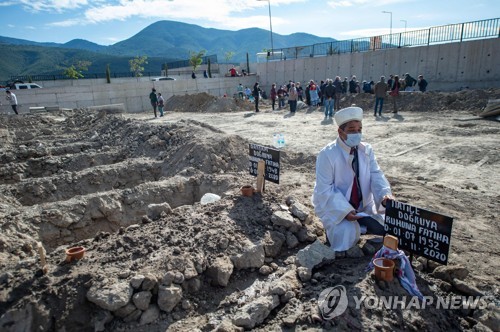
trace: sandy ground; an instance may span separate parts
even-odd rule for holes
[[[454,217],[454,225],[450,263],[472,265],[474,269],[485,270],[477,277],[486,284],[498,282],[498,273],[500,269],[499,248],[494,245],[500,230],[498,204],[500,200],[500,174],[497,169],[500,162],[500,122],[491,120],[480,120],[460,121],[474,116],[474,112],[453,110],[416,112],[401,112],[396,115],[391,113],[392,105],[386,101],[383,117],[374,117],[371,108],[365,107],[363,126],[363,140],[373,145],[379,164],[392,184],[396,199],[439,213]],[[290,192],[291,196],[301,192],[303,198],[308,200],[311,196],[315,179],[315,169],[314,158],[322,148],[337,137],[337,127],[333,120],[325,120],[322,109],[309,108],[300,110],[293,117],[287,109],[272,111],[267,102],[261,108],[262,112],[232,113],[168,113],[164,118],[152,119],[149,114],[129,115],[133,119],[172,123],[188,118],[213,126],[228,134],[235,134],[251,142],[272,146],[274,133],[283,133],[286,141],[285,151],[303,154],[303,165],[284,165],[280,178],[287,187],[299,186],[300,190]],[[364,102],[370,102],[372,98],[364,98]],[[415,150],[410,149],[429,143]],[[403,154],[399,154],[407,150],[412,150]]]
[[[325,120],[320,108],[299,109],[293,117],[287,110],[272,111],[265,101],[259,114],[253,113],[251,103],[198,96],[186,103],[185,97],[167,101],[167,115],[153,119],[153,112],[134,114],[110,114],[82,110],[15,117],[3,117],[0,127],[0,187],[0,328],[6,331],[103,331],[156,331],[213,330],[226,331],[247,329],[288,331],[299,330],[319,331],[323,329],[408,331],[429,330],[499,330],[499,223],[500,179],[500,122],[492,119],[470,119],[484,107],[488,99],[499,99],[500,90],[415,94],[402,96],[399,115],[390,114],[390,104],[381,118],[372,116],[373,98],[367,94],[343,99],[343,107],[354,103],[364,108],[363,140],[372,144],[378,161],[387,176],[397,200],[455,218],[448,266],[462,271],[460,278],[468,287],[460,287],[461,282],[434,274],[436,265],[421,259],[416,264],[417,282],[424,295],[470,295],[477,292],[493,299],[487,310],[395,310],[354,308],[352,302],[344,315],[331,320],[322,319],[317,306],[318,295],[327,287],[343,284],[350,295],[407,295],[398,282],[380,283],[364,270],[372,255],[364,250],[369,237],[363,237],[356,252],[339,254],[333,263],[314,268],[310,276],[296,263],[298,253],[316,240],[326,242],[319,219],[313,215],[310,201],[315,179],[315,158],[321,148],[336,138],[337,127],[332,120]],[[247,173],[248,142],[271,146],[274,132],[285,136],[279,185],[267,182],[265,194],[248,198],[240,197],[239,187],[255,180]],[[83,260],[66,264],[64,249],[77,244],[88,248]],[[47,248],[47,274],[42,273],[36,246],[38,240]],[[276,216],[292,210],[294,227],[276,223]],[[208,192],[222,196],[221,201],[200,206],[199,199]],[[294,204],[310,216],[299,221]]]

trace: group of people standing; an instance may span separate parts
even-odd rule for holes
[[[149,95],[150,101],[153,108],[155,118],[157,118],[157,108],[159,112],[160,113],[160,117],[164,117],[164,103],[165,103],[164,99],[161,94],[162,93],[156,93],[156,89],[152,87],[152,91]]]
[[[340,100],[343,94],[349,93],[353,94],[361,92],[361,87],[354,74],[349,82],[347,77],[342,81],[340,76],[336,76],[335,80],[330,79],[322,80],[318,85],[314,80],[310,80],[304,89],[299,82],[293,82],[291,79],[288,84],[278,86],[274,82],[271,87],[270,96],[272,106],[272,110],[276,110],[276,101],[278,104],[278,110],[284,108],[287,99],[290,106],[290,112],[295,113],[297,105],[297,101],[304,101],[305,94],[305,103],[309,106],[324,107],[324,111],[325,119],[332,119],[334,112],[340,111]],[[384,102],[387,93],[392,97],[393,109],[392,113],[398,113],[397,106],[397,101],[400,91],[415,91],[415,87],[418,86],[418,91],[425,92],[428,84],[423,75],[419,75],[418,79],[414,79],[410,74],[406,73],[404,79],[400,79],[398,75],[391,75],[386,83],[385,76],[381,76],[380,81],[376,83],[363,81],[363,92],[375,94],[375,101],[374,116],[381,115]],[[260,87],[256,91],[257,82],[252,92],[252,97],[255,99],[258,91],[258,98],[262,96],[262,91]],[[256,102],[256,111],[258,111],[258,105]]]
[[[375,94],[374,116],[382,116],[383,104],[388,91],[391,97],[393,105],[393,109],[392,113],[398,114],[397,101],[400,95],[399,92],[402,91],[410,92],[414,91],[414,87],[417,86],[420,92],[425,92],[428,84],[423,75],[419,75],[417,80],[413,78],[410,74],[406,73],[403,79],[399,79],[398,75],[391,75],[386,84],[385,80],[385,76],[381,76],[380,81],[374,85],[373,93]]]

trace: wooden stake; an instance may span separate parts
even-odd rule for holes
[[[46,261],[46,251],[43,246],[41,242],[37,242],[37,247],[40,258],[41,267],[44,275],[45,274],[46,274],[48,270],[48,269]]]
[[[264,160],[260,160],[258,163],[257,172],[257,185],[256,192],[263,192],[264,190],[265,180],[264,175],[265,177],[265,162]]]

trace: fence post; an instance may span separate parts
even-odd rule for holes
[[[398,45],[399,43],[398,48],[401,48],[401,45],[402,33],[399,33],[399,40]]]
[[[351,39],[351,52],[349,53],[353,53],[353,39]]]
[[[464,23],[462,23],[461,26],[461,32],[460,41],[461,43],[463,39],[464,27]]]
[[[427,45],[428,45],[429,47],[430,43],[431,29],[432,28],[429,28],[428,39]]]

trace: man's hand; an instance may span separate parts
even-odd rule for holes
[[[381,204],[385,207],[387,202],[387,200],[394,200],[394,197],[391,195],[385,195],[382,200]]]
[[[359,216],[357,216],[356,213],[356,211],[352,211],[348,213],[345,217],[346,220],[351,221],[355,221],[363,217]]]

